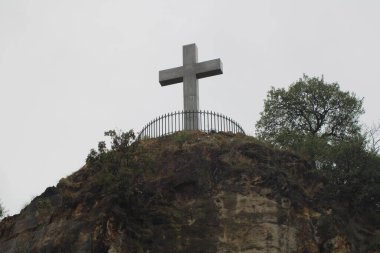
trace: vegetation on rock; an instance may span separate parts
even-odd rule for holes
[[[162,138],[134,141],[132,132],[123,139],[123,148],[109,148],[101,144],[95,155],[91,155],[84,167],[70,176],[61,180],[56,187],[50,187],[41,195],[35,198],[19,215],[6,218],[0,223],[0,252],[80,252],[175,252],[179,253],[196,252],[279,252],[364,252],[370,250],[369,245],[376,250],[373,228],[364,223],[354,223],[353,227],[347,228],[343,226],[345,220],[331,212],[333,204],[318,197],[324,187],[324,179],[313,172],[308,162],[291,152],[278,150],[262,143],[252,137],[223,133],[180,132]],[[351,238],[346,230],[352,230],[359,238]],[[114,137],[122,135],[111,134],[111,144]]]
[[[0,201],[0,218],[2,218],[4,216],[5,212],[4,208],[1,203]]]
[[[312,165],[313,171],[322,176],[327,181],[323,192],[319,197],[331,203],[335,202],[334,211],[343,215],[360,217],[370,223],[380,224],[380,157],[378,151],[380,141],[377,127],[363,132],[358,117],[365,112],[362,107],[363,99],[358,98],[352,93],[341,91],[337,83],[326,83],[323,78],[305,76],[286,88],[268,90],[267,98],[264,102],[264,109],[256,126],[258,138],[280,148],[293,150],[305,157]]]
[[[328,142],[332,142],[354,137],[360,132],[360,127],[358,121],[359,116],[364,112],[362,105],[362,99],[357,98],[355,94],[341,91],[338,83],[326,83],[323,78],[312,77],[305,76],[290,86],[287,90],[283,88],[277,89],[273,88],[268,91],[267,98],[264,103],[264,110],[261,114],[261,119],[256,123],[257,134],[259,138],[270,142],[281,147],[292,147],[296,148],[302,144],[304,138],[311,137],[318,137]]]

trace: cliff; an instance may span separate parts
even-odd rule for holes
[[[253,138],[241,135],[192,133],[184,132],[161,138],[136,142],[123,151],[110,151],[93,160],[71,176],[61,179],[57,186],[48,188],[17,215],[5,218],[0,224],[0,253],[31,252],[55,253],[60,252],[139,252],[143,253],[168,252],[239,252],[243,253],[278,252],[369,252],[376,233],[375,228],[363,225],[353,217],[346,219],[336,215],[333,206],[320,200],[324,185],[323,180],[312,173],[308,163],[293,153],[275,150],[260,143]],[[376,252],[376,248],[372,247],[372,252]]]

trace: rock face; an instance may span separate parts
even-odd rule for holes
[[[232,252],[248,253],[273,252],[366,252],[365,243],[356,245],[342,230],[334,219],[334,213],[331,209],[318,207],[316,197],[323,187],[321,180],[311,173],[306,162],[293,154],[274,150],[259,143],[253,138],[240,135],[189,133],[184,132],[163,138],[136,142],[125,152],[111,151],[67,178],[62,179],[56,187],[50,187],[17,215],[6,218],[0,223],[0,253],[31,252],[55,253],[60,252],[139,252],[143,253],[168,252]]]

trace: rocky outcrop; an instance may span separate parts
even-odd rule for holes
[[[6,218],[0,223],[0,253],[29,252],[55,252],[146,252],[221,252],[259,253],[264,252],[364,252],[370,248],[363,245],[354,245],[334,216],[334,210],[318,204],[317,196],[323,188],[323,182],[311,172],[307,163],[292,153],[276,151],[259,143],[253,138],[240,135],[192,133],[179,133],[163,138],[136,142],[126,153],[110,152],[104,159],[85,166],[80,170],[67,178],[62,179],[56,187],[50,187],[17,215]],[[375,231],[367,231],[369,239]]]

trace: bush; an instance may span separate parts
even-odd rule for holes
[[[107,157],[110,158],[116,154],[110,156],[109,153],[112,152],[116,153],[120,153],[120,155],[127,155],[129,148],[135,139],[135,134],[133,130],[126,132],[121,131],[117,132],[114,130],[109,130],[104,133],[104,135],[111,138],[111,149],[108,149],[105,141],[100,141],[98,144],[98,151],[91,149],[87,157],[86,162],[91,166],[99,166],[102,161],[104,162]]]

